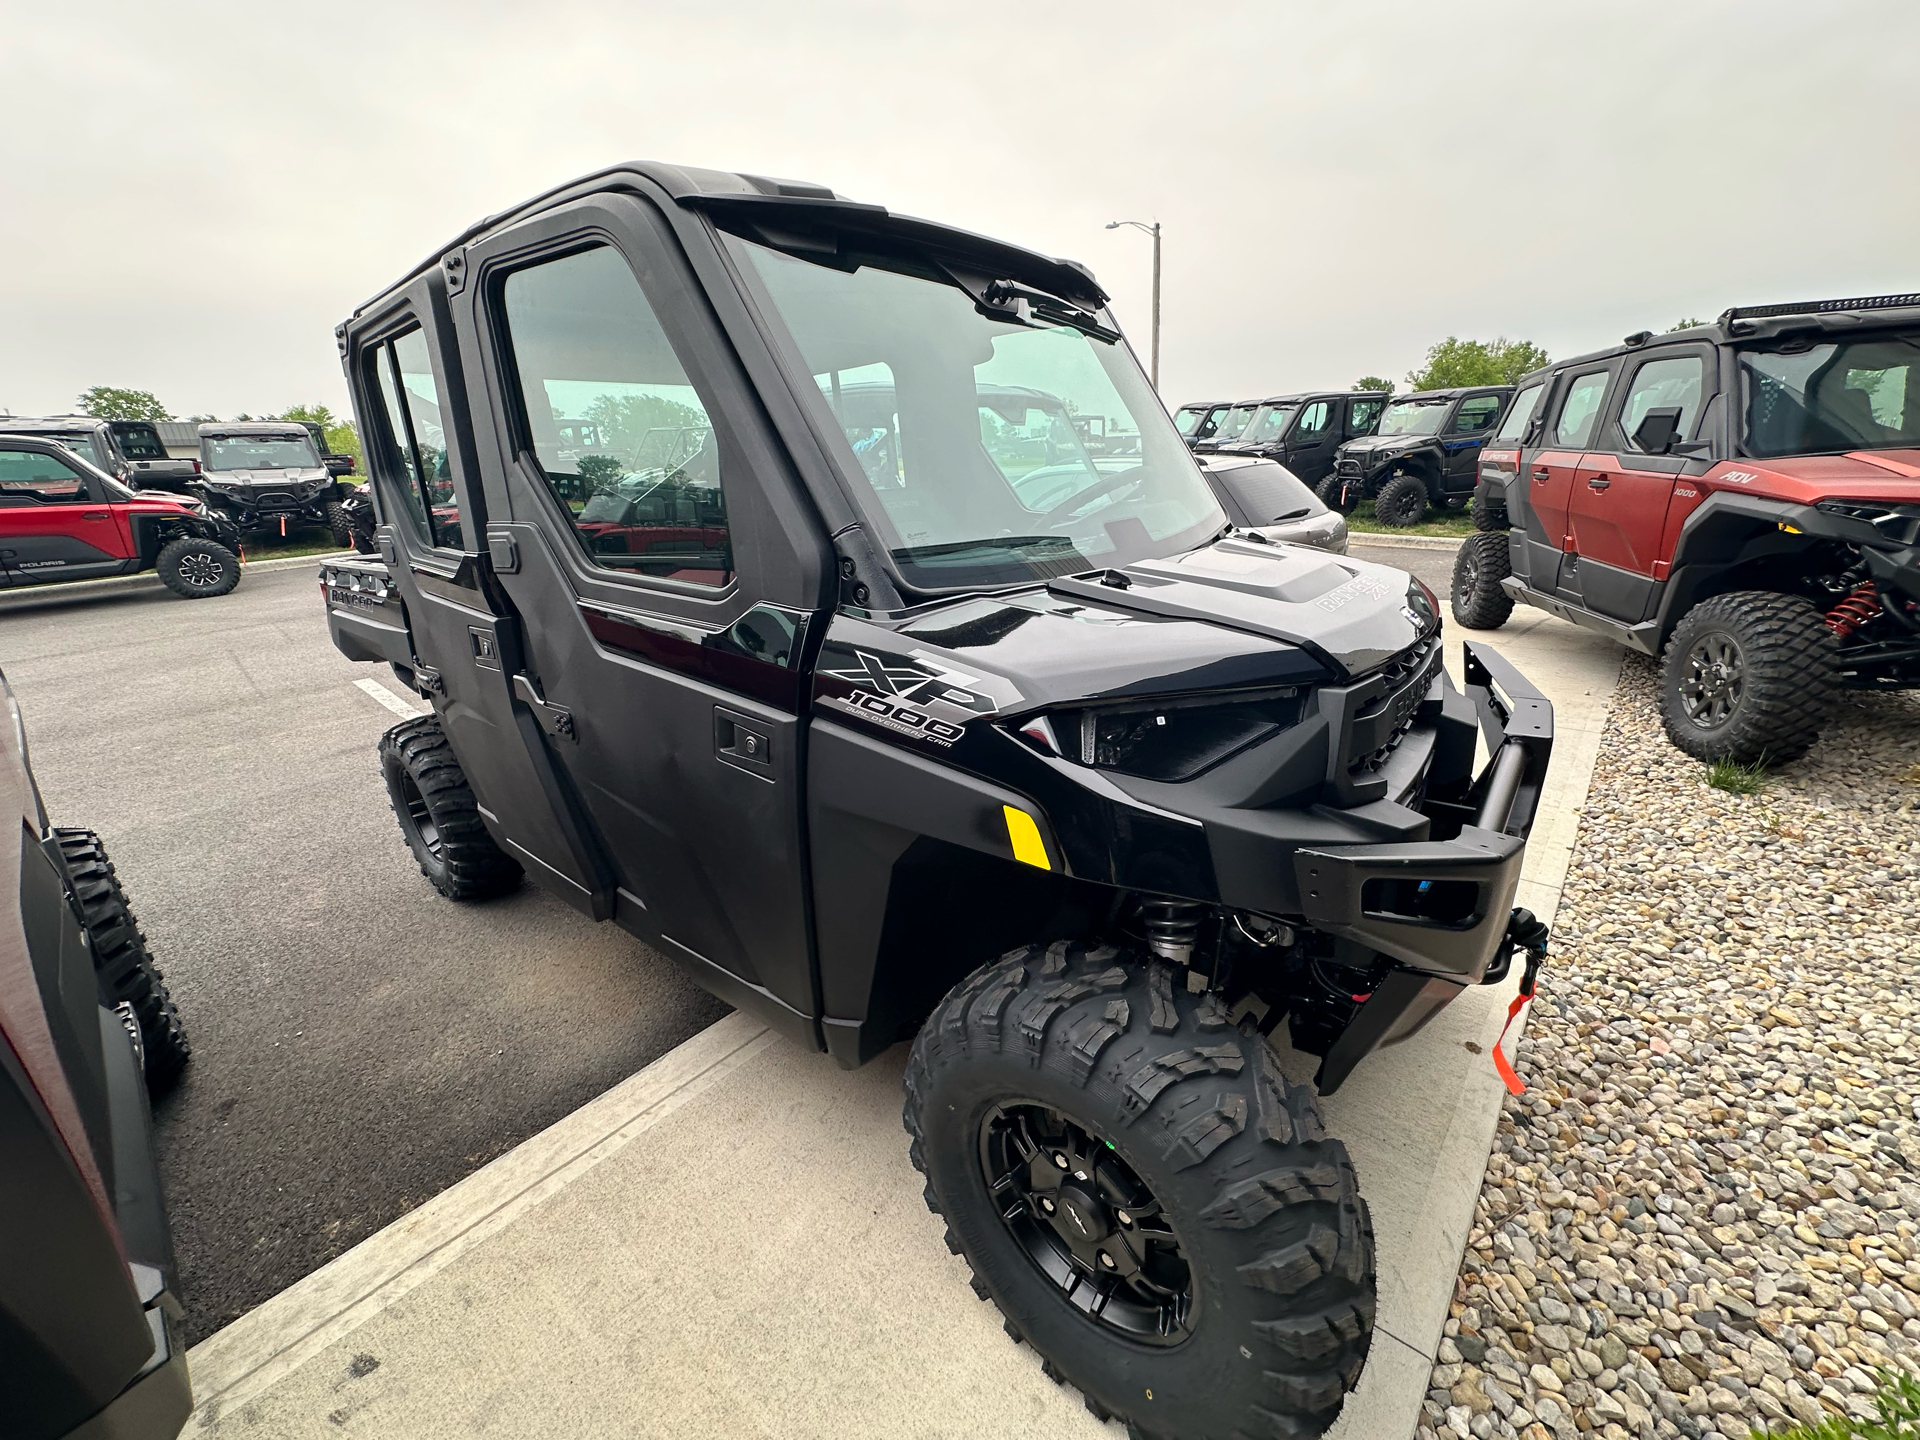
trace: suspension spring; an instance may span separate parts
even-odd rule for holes
[[[1845,639],[1882,614],[1882,607],[1875,582],[1869,581],[1856,587],[1847,597],[1826,614],[1825,623],[1836,636]]]
[[[1183,966],[1190,964],[1204,910],[1198,903],[1167,900],[1141,901],[1139,912],[1142,927],[1146,934],[1150,951],[1158,957]]]

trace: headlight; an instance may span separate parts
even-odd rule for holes
[[[1892,504],[1855,500],[1819,501],[1815,507],[1818,511],[1868,524],[1896,544],[1909,545],[1920,543],[1920,506]]]
[[[1153,702],[1060,709],[1020,723],[1017,733],[1036,749],[1085,765],[1151,780],[1180,781],[1191,779],[1248,747],[1298,722],[1302,710],[1301,690],[1287,686],[1230,698],[1219,695],[1185,696]]]
[[[1441,625],[1440,611],[1437,598],[1429,587],[1416,577],[1411,577],[1406,602],[1407,610],[1423,636]]]

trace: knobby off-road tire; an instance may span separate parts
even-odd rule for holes
[[[329,530],[336,545],[344,548],[354,544],[354,532],[349,513],[339,500],[327,502],[325,510]]]
[[[1402,471],[1384,483],[1374,501],[1374,516],[1385,526],[1404,528],[1418,524],[1425,516],[1428,506],[1427,486],[1419,477]]]
[[[1811,601],[1774,592],[1742,591],[1714,596],[1691,609],[1677,624],[1663,652],[1660,687],[1662,719],[1673,744],[1702,761],[1730,760],[1743,764],[1781,764],[1803,755],[1816,740],[1840,690],[1839,642]]]
[[[1499,583],[1511,574],[1509,539],[1506,533],[1479,532],[1467,538],[1457,552],[1451,587],[1451,611],[1457,623],[1469,629],[1498,629],[1510,617],[1515,603]]]
[[[1346,501],[1342,500],[1343,479],[1335,473],[1324,478],[1315,486],[1315,494],[1328,508],[1344,515],[1351,515],[1359,503],[1361,484],[1355,481]]]
[[[1372,1228],[1345,1146],[1325,1136],[1313,1092],[1286,1081],[1263,1037],[1238,1031],[1216,997],[1189,995],[1178,972],[1116,951],[1061,942],[1017,950],[972,975],[945,998],[915,1039],[907,1072],[904,1118],[930,1210],[946,1219],[948,1248],[968,1259],[976,1293],[1001,1309],[1009,1335],[1034,1345],[1050,1378],[1079,1387],[1093,1415],[1124,1420],[1135,1440],[1289,1440],[1320,1435],[1335,1419],[1368,1354],[1376,1302]],[[1105,1306],[1124,1323],[1129,1288],[1082,1253],[1076,1269],[1064,1237],[1068,1213],[1082,1217],[1077,1242],[1091,1236],[1135,1259],[1144,1248],[1153,1275],[1192,1296],[1183,1320],[1157,1341],[1088,1314],[1106,1284],[1120,1297]],[[1048,1115],[1071,1123],[1078,1142],[1044,1143]],[[988,1171],[1026,1152],[1019,1135],[1042,1142],[1027,1165],[1013,1160],[998,1184]],[[1166,1244],[1140,1238],[1161,1233],[1178,1242],[1171,1266]],[[1127,1195],[1148,1197],[1129,1214],[1119,1208]]]
[[[241,568],[239,558],[225,546],[215,541],[199,537],[180,537],[166,544],[156,556],[155,569],[165,586],[184,599],[209,598],[226,594],[234,589],[240,578]]]
[[[158,1099],[177,1079],[192,1053],[174,1003],[133,915],[112,864],[98,835],[86,829],[56,828],[53,833],[70,874],[91,947],[93,963],[102,998],[109,1004],[127,1003],[139,1028],[148,1095]]]
[[[496,844],[480,817],[477,802],[435,714],[404,721],[384,733],[379,748],[382,771],[394,813],[422,872],[442,895],[455,900],[476,900],[508,893],[520,883],[523,867]]]
[[[1483,532],[1507,532],[1510,528],[1505,502],[1476,494],[1472,497],[1470,509],[1471,517],[1475,530]]]

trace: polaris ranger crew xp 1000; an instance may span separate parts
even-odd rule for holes
[[[1511,905],[1552,739],[1551,708],[1493,653],[1468,651],[1464,695],[1444,675],[1435,598],[1403,572],[1234,532],[1082,267],[786,181],[641,163],[587,177],[480,223],[354,313],[338,334],[376,494],[380,559],[327,562],[321,570],[333,640],[352,659],[389,661],[433,708],[387,732],[380,756],[402,830],[431,883],[456,900],[536,882],[670,954],[716,993],[851,1068],[911,1038],[905,1113],[911,1157],[983,1295],[1093,1409],[1155,1437],[1315,1435],[1331,1423],[1366,1358],[1375,1308],[1373,1237],[1345,1147],[1323,1130],[1314,1089],[1284,1077],[1268,1037],[1282,1024],[1331,1092],[1374,1047],[1407,1039],[1466,987],[1539,962],[1545,931]],[[1096,456],[1073,442],[1075,416],[1139,437],[1138,454]]]

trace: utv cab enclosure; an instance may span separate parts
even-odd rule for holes
[[[1178,407],[1173,416],[1177,430],[1190,447],[1212,438],[1220,420],[1231,407],[1231,402],[1194,402]]]
[[[170,457],[153,422],[141,420],[103,420],[95,417],[71,415],[39,418],[0,417],[0,441],[14,434],[58,441],[130,489],[191,493],[201,471],[197,461]]]
[[[1790,761],[1814,743],[1839,690],[1920,688],[1920,294],[1899,295],[1729,309],[1713,324],[1661,335],[1646,332],[1523,378],[1512,407],[1482,455],[1474,510],[1477,529],[1456,560],[1452,610],[1463,626],[1497,628],[1518,602],[1536,606],[1662,659],[1661,706],[1670,738],[1696,757],[1753,763]]]
[[[1341,445],[1332,476],[1322,482],[1322,497],[1348,514],[1364,499],[1373,499],[1376,517],[1385,525],[1403,527],[1419,524],[1429,507],[1457,509],[1467,503],[1474,490],[1481,448],[1493,434],[1514,392],[1510,385],[1427,391],[1392,398],[1382,411],[1373,435]]]
[[[481,222],[354,313],[337,332],[375,487],[381,560],[330,562],[320,572],[334,641],[352,659],[389,661],[433,706],[383,739],[380,759],[402,828],[427,878],[453,899],[496,894],[527,874],[589,916],[620,924],[798,1043],[855,1066],[912,1037],[905,1114],[912,1158],[979,1288],[1093,1408],[1157,1437],[1320,1432],[1366,1357],[1375,1299],[1370,1225],[1344,1148],[1322,1130],[1312,1089],[1286,1080],[1268,1037],[1283,1021],[1330,1091],[1375,1047],[1407,1038],[1467,985],[1501,977],[1519,944],[1536,964],[1544,933],[1510,908],[1552,740],[1551,709],[1496,655],[1469,653],[1465,696],[1443,674],[1435,601],[1405,573],[1234,532],[1081,266],[782,180],[637,163],[587,177]],[[1074,420],[1095,416],[1134,453],[1094,453]]]
[[[1318,486],[1334,469],[1336,453],[1346,440],[1372,434],[1389,399],[1385,392],[1333,391],[1274,397],[1264,402],[1236,439],[1218,444],[1220,452],[1254,454],[1281,464],[1309,486]]]

